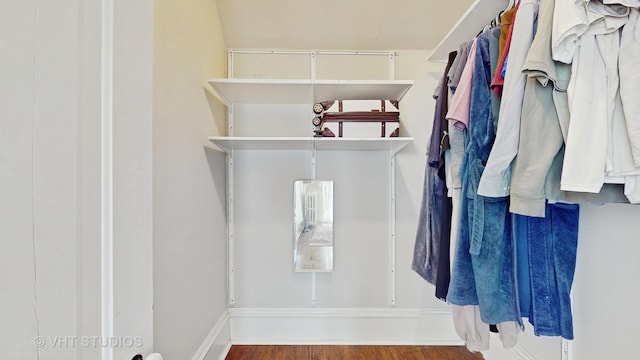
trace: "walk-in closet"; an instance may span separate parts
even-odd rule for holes
[[[229,354],[250,354],[256,344],[272,354],[282,345],[296,345],[296,354],[323,353],[364,356],[363,345],[391,355],[383,346],[407,346],[406,354],[453,347],[472,358],[491,360],[567,360],[634,359],[640,317],[634,309],[640,271],[640,212],[637,182],[640,155],[634,95],[637,84],[639,1],[467,0],[447,2],[372,0],[290,1],[212,0],[25,0],[0,3],[0,68],[0,255],[0,359],[86,360],[222,360]]]

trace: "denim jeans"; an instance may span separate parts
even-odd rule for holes
[[[573,340],[573,330],[570,294],[575,270],[578,233],[579,208],[577,204],[546,204],[545,218],[514,215],[514,224],[516,236],[518,279],[518,293],[523,316],[528,316],[536,335],[553,336],[561,336],[566,339]],[[525,254],[520,254],[522,250],[526,250]]]
[[[463,208],[467,209],[461,216],[458,241],[455,251],[455,257],[447,301],[456,305],[479,305],[482,321],[488,324],[495,324],[508,321],[515,321],[521,324],[520,314],[517,302],[514,268],[514,255],[511,240],[511,216],[507,211],[508,203],[506,199],[487,201],[487,199],[472,199],[462,196]],[[473,221],[473,207],[483,206],[484,218],[484,224],[482,234],[482,241],[476,255],[469,251],[473,249],[471,232],[470,220]]]

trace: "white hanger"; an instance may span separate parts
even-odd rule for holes
[[[515,4],[515,0],[509,0],[508,4],[505,10],[499,12],[493,20],[483,28],[477,36],[491,29],[496,26],[499,26],[501,22],[501,17],[503,13],[511,9]]]
[[[496,17],[493,21],[496,25],[499,25],[501,21],[502,14],[508,11],[514,7],[515,5],[516,0],[509,0],[509,1],[505,10],[499,12]]]
[[[504,11],[510,10],[510,9],[514,7],[515,3],[515,0],[509,0],[508,4],[505,10]]]

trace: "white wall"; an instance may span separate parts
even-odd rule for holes
[[[640,263],[637,259],[637,255],[640,251],[640,208],[636,206],[611,204],[602,206],[585,206],[581,208],[576,276],[573,293],[575,338],[574,344],[575,360],[617,359],[632,359],[637,357],[637,348],[635,343],[640,335],[640,331],[636,325],[640,322],[640,313],[634,311],[640,292],[640,283],[637,278],[640,273]]]
[[[57,359],[75,356],[76,348],[57,348],[49,344],[37,349],[33,339],[39,335],[78,335],[83,319],[80,315],[78,299],[82,296],[82,285],[79,279],[79,207],[83,194],[78,191],[80,173],[78,141],[79,123],[78,24],[78,1],[65,1],[64,6],[50,6],[32,1],[4,2],[0,10],[0,21],[2,29],[2,55],[3,80],[0,86],[1,121],[0,140],[0,203],[1,215],[0,267],[2,274],[0,288],[4,295],[0,300],[0,316],[3,320],[0,344],[0,358],[35,358],[39,355]]]
[[[226,269],[225,160],[224,153],[212,149],[207,136],[226,133],[225,108],[206,89],[206,79],[226,76],[226,55],[215,2],[210,0],[168,1],[155,1],[154,27],[153,148],[154,227],[154,347],[168,360],[179,360],[192,358],[216,323],[226,312]]]
[[[403,51],[395,58],[395,78],[415,80],[415,84],[400,103],[402,136],[415,136],[415,140],[397,155],[396,194],[397,198],[396,291],[392,292],[390,236],[390,189],[389,154],[385,151],[317,151],[316,178],[334,181],[334,272],[317,274],[315,292],[317,303],[313,303],[313,274],[293,272],[293,243],[292,232],[293,180],[311,178],[311,151],[235,151],[235,307],[231,310],[232,342],[286,342],[287,333],[297,341],[324,342],[345,342],[452,343],[457,341],[446,304],[434,298],[434,290],[412,271],[410,266],[422,191],[426,147],[433,111],[432,93],[439,75],[429,74],[430,70],[440,71],[439,64],[430,69],[425,62],[427,53],[422,51]],[[310,136],[311,105],[241,105],[235,104],[235,136]],[[388,56],[339,56],[318,59],[322,79],[389,79]],[[270,61],[270,56],[243,56],[233,71],[237,77],[268,77],[294,69],[301,69],[298,78],[308,77],[308,67]],[[250,327],[288,327],[259,333]],[[386,335],[379,335],[380,326],[386,327]],[[310,324],[324,328],[310,331]],[[304,63],[304,56],[299,56],[297,61]]]
[[[0,359],[84,359],[100,357],[100,347],[82,340],[107,341],[99,338],[101,321],[100,256],[100,101],[101,7],[97,1],[65,0],[56,2],[26,1],[0,3],[0,25],[2,32],[0,65],[3,75],[0,90],[0,270],[3,275],[0,279]],[[151,27],[145,28],[151,13],[150,2],[142,1],[131,7],[124,7],[125,2],[116,1],[115,17],[114,98],[114,173],[115,237],[114,286],[115,337],[140,337],[139,346],[116,345],[115,354],[120,359],[130,358],[137,353],[149,353],[153,346],[151,332],[151,270],[150,75],[148,71]],[[36,346],[36,336],[42,336],[41,348]]]

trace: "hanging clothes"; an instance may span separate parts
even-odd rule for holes
[[[519,3],[517,3],[513,8],[505,12],[502,16],[500,36],[498,55],[498,62],[496,68],[493,72],[493,77],[491,83],[491,88],[497,96],[501,98],[504,84],[504,76],[503,69],[505,68],[506,60],[510,47],[513,32],[515,17]]]
[[[598,193],[604,182],[607,169],[615,173],[621,164],[613,164],[618,161],[610,157],[611,152],[615,150],[608,147],[619,145],[625,135],[614,133],[614,122],[620,121],[618,114],[622,114],[622,109],[615,105],[618,82],[617,55],[619,51],[619,29],[628,21],[628,7],[614,5],[608,6],[594,1],[587,4],[570,7],[567,11],[573,11],[577,22],[568,31],[568,37],[577,37],[573,59],[571,59],[572,75],[568,88],[570,124],[566,141],[565,160],[563,164],[561,190]],[[632,170],[627,168],[619,171]]]
[[[640,173],[640,168],[634,163],[632,146],[633,136],[630,132],[623,107],[623,97],[634,94],[623,94],[627,87],[626,77],[636,72],[627,66],[633,63],[632,57],[626,57],[629,47],[621,48],[623,42],[621,33],[627,33],[627,26],[633,27],[631,15],[637,1],[589,1],[580,4],[556,3],[554,12],[563,15],[562,21],[554,21],[552,47],[554,59],[572,65],[572,77],[568,88],[570,124],[567,134],[565,157],[562,169],[562,190],[597,193],[610,182],[624,183],[627,202],[636,203],[640,198],[640,190],[637,186]],[[617,76],[621,69],[627,69],[622,79]]]
[[[517,214],[541,217],[545,217],[545,199],[557,199],[559,195],[559,172],[551,170],[561,166],[562,158],[563,134],[562,129],[567,117],[566,92],[570,75],[570,67],[564,64],[552,61],[550,50],[554,0],[544,0],[539,10],[538,24],[536,33],[522,67],[522,73],[526,78],[522,108],[514,156],[516,160],[513,164],[510,197],[511,202],[510,211]]]
[[[470,112],[466,151],[463,168],[462,209],[451,282],[447,301],[456,305],[479,305],[482,320],[487,324],[495,324],[508,321],[521,321],[516,304],[515,285],[510,241],[501,241],[511,238],[511,227],[508,218],[506,199],[489,200],[477,195],[477,187],[482,171],[483,163],[488,156],[494,136],[493,121],[490,105],[490,73],[489,32],[478,36],[470,93]]]
[[[576,2],[549,0],[521,0],[513,11],[508,33],[495,29],[461,45],[458,54],[468,53],[468,57],[458,56],[444,73],[455,74],[460,80],[449,77],[452,99],[446,115],[448,126],[434,123],[434,131],[449,131],[449,150],[441,151],[430,165],[439,170],[444,162],[446,179],[442,188],[442,174],[433,172],[424,181],[434,195],[428,199],[429,206],[440,214],[444,203],[435,200],[445,192],[452,196],[450,240],[454,255],[446,299],[451,305],[456,330],[471,352],[488,349],[489,325],[494,323],[506,348],[515,345],[519,330],[524,329],[523,318],[527,318],[537,336],[559,336],[569,340],[574,338],[570,294],[575,271],[580,203],[640,203],[640,108],[635,98],[639,89],[640,47],[640,0],[608,0]],[[443,218],[429,224],[431,232],[442,230]],[[503,97],[499,99],[500,77],[504,71]],[[502,34],[506,46],[499,45]]]
[[[436,297],[444,300],[448,291],[450,272],[450,239],[452,212],[451,200],[447,195],[444,158],[445,151],[448,146],[447,121],[445,117],[448,107],[448,72],[456,56],[456,52],[451,52],[449,56],[448,62],[440,82],[439,91],[436,97],[436,109],[433,120],[431,137],[427,154],[427,163],[425,167],[425,174],[420,219],[414,245],[414,252],[412,264],[412,269],[428,282],[436,286]]]
[[[640,102],[637,101],[637,94],[640,93],[640,58],[640,11],[636,8],[630,8],[629,20],[622,30],[620,42],[619,67],[620,73],[625,75],[620,78],[620,93],[624,110],[625,121],[629,136],[631,147],[631,151],[635,167],[640,165]]]
[[[454,126],[461,130],[466,129],[469,118],[471,91],[471,86],[473,79],[473,70],[475,58],[477,42],[477,39],[474,39],[469,50],[469,54],[460,78],[456,92],[452,99],[446,118],[454,121]]]
[[[530,304],[524,304],[530,310],[528,314],[523,314],[533,326],[535,335],[554,336],[560,336],[569,340],[574,339],[570,294],[575,271],[578,236],[579,205],[573,204],[555,203],[557,204],[546,204],[545,218],[518,216],[515,233],[525,240],[528,257],[528,265],[530,285]]]
[[[509,185],[511,181],[511,164],[518,150],[520,119],[522,112],[522,106],[526,76],[519,71],[524,63],[535,33],[539,4],[539,0],[524,0],[519,3],[514,22],[511,42],[508,69],[519,69],[515,71],[508,71],[505,78],[504,91],[501,102],[498,128],[495,141],[478,187],[478,191],[480,195],[492,197],[501,197],[509,195]]]
[[[448,85],[452,94],[455,94],[456,91],[466,64],[473,41],[471,40],[461,44],[457,52],[456,57],[451,65],[449,70],[447,74],[448,76]]]

